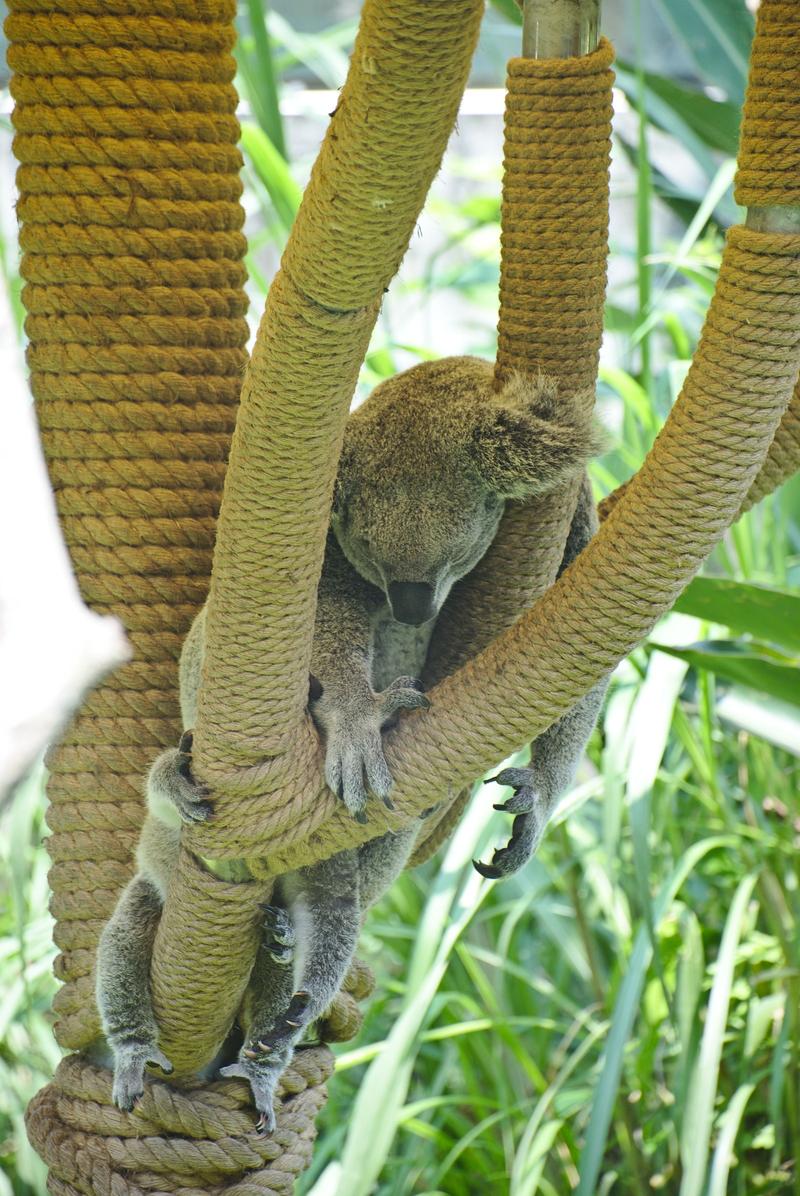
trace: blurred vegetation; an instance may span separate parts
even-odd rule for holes
[[[492,811],[496,787],[478,787],[471,809],[441,857],[402,879],[368,920],[362,951],[377,973],[378,989],[358,1043],[342,1047],[313,1165],[299,1190],[319,1196],[468,1196],[489,1191],[517,1196],[640,1196],[657,1190],[682,1196],[800,1192],[800,956],[798,874],[800,747],[800,480],[796,479],[733,527],[676,608],[617,672],[585,768],[562,804],[538,857],[518,876],[497,886],[478,877],[469,862],[508,834],[507,818]],[[599,495],[636,470],[680,389],[715,281],[725,226],[738,217],[730,189],[752,18],[740,0],[641,0],[640,26],[657,7],[692,55],[697,77],[690,83],[645,72],[635,58],[619,65],[620,115],[615,133],[615,200],[631,206],[634,231],[614,226],[600,408],[617,446],[593,469]],[[2,820],[0,898],[0,1196],[44,1192],[44,1170],[27,1145],[22,1127],[23,1106],[57,1062],[47,1012],[53,991],[40,775],[22,785]],[[486,162],[449,157],[446,171],[459,197],[437,185],[429,206],[438,230],[431,253],[417,252],[388,297],[363,375],[364,386],[433,351],[436,339],[413,345],[397,335],[406,309],[456,311],[464,351],[492,353],[498,261],[499,147],[492,145]],[[277,102],[286,70],[301,62],[324,88],[342,84],[354,24],[333,25],[323,36],[300,35],[259,0],[240,4],[239,82],[249,115],[244,121],[251,286],[256,314],[295,212],[313,152],[293,154]],[[0,268],[16,299],[16,250],[6,221],[1,225]],[[516,20],[512,0],[498,0],[496,8]],[[653,223],[673,231],[654,244]]]

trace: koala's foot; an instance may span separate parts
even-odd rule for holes
[[[285,965],[289,964],[293,961],[296,938],[294,927],[287,911],[280,907],[271,905],[262,905],[261,907],[265,915],[263,947],[275,962]]]
[[[531,768],[507,768],[491,779],[498,784],[510,787],[514,790],[513,796],[503,803],[495,804],[494,809],[515,814],[510,841],[506,846],[495,850],[491,863],[487,864],[474,860],[473,865],[480,874],[491,879],[497,879],[511,875],[524,865],[538,848],[553,806],[552,798],[543,791],[535,770]]]
[[[367,792],[381,799],[390,810],[394,808],[390,798],[392,778],[384,757],[381,732],[387,723],[403,709],[427,709],[431,702],[421,691],[420,683],[414,678],[399,677],[381,694],[367,693],[340,709],[327,700],[325,692],[314,708],[314,714],[326,733],[326,752],[325,773],[328,786],[343,800],[346,807],[359,823],[366,823]]]
[[[274,1057],[281,1057],[294,1043],[311,1020],[311,994],[304,990],[298,990],[293,995],[284,1013],[278,1017],[270,1029],[253,1040],[249,1047],[241,1052],[249,1059],[263,1063]]]
[[[256,1108],[259,1115],[256,1125],[256,1135],[265,1137],[273,1133],[276,1127],[275,1104],[275,1096],[279,1079],[291,1058],[291,1050],[282,1053],[266,1054],[262,1052],[257,1053],[250,1047],[243,1047],[238,1061],[221,1069],[218,1074],[222,1077],[244,1079],[249,1083]]]
[[[170,1074],[174,1069],[168,1058],[152,1044],[129,1043],[113,1047],[114,1057],[114,1070],[112,1092],[112,1098],[115,1105],[122,1110],[130,1112],[143,1095],[145,1067],[148,1063],[158,1066],[166,1074]]]
[[[155,761],[148,778],[148,790],[151,801],[168,801],[177,809],[182,821],[198,823],[206,821],[213,814],[213,806],[209,800],[210,790],[196,781],[192,772],[193,731],[183,731],[178,748],[164,752]]]

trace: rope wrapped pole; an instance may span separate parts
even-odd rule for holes
[[[207,590],[224,467],[245,360],[244,235],[232,49],[235,0],[118,0],[113,5],[72,0],[11,0],[7,26],[18,172],[20,233],[31,383],[61,521],[84,599],[96,610],[118,614],[129,634],[135,659],[93,691],[49,758],[49,838],[58,977],[66,982],[55,1000],[57,1038],[64,1047],[83,1048],[99,1030],[91,974],[97,937],[129,875],[143,810],[143,780],[152,758],[178,734],[177,661],[181,641]]]
[[[348,75],[269,298],[244,382],[218,526],[208,618],[205,669],[194,739],[195,770],[216,790],[215,814],[234,856],[267,854],[251,834],[268,819],[275,835],[283,828],[302,833],[310,796],[320,777],[320,743],[306,711],[315,601],[339,450],[350,401],[384,291],[399,265],[452,128],[466,80],[482,13],[482,0],[366,0]],[[192,1070],[208,1060],[232,1023],[254,959],[256,905],[264,889],[258,885],[225,886],[184,854],[156,936],[152,976],[153,996],[165,1051],[180,1070]],[[204,908],[219,908],[218,895],[225,895],[225,925],[193,919],[188,937],[188,910],[200,900]],[[184,835],[189,847],[207,857],[217,855],[211,835]]]
[[[561,388],[582,395],[588,408],[593,405],[602,332],[608,245],[608,198],[613,83],[612,50],[608,42],[597,45],[600,0],[527,0],[524,11],[523,48],[532,55],[511,60],[508,67],[501,244],[500,302],[496,377],[498,385],[514,371],[545,373],[557,379]],[[429,684],[453,671],[513,623],[555,579],[577,499],[577,484],[540,499],[509,507],[495,541],[479,566],[454,589],[439,620],[428,662],[426,680]],[[555,49],[565,51],[561,57],[544,57]]]

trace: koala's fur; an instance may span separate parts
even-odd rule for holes
[[[493,540],[507,501],[542,494],[581,472],[598,446],[597,433],[577,398],[559,394],[553,382],[516,376],[496,393],[490,364],[467,356],[422,364],[381,384],[348,421],[336,484],[329,535],[319,588],[312,656],[311,711],[326,740],[326,780],[355,818],[366,823],[370,795],[391,805],[391,779],[382,750],[381,729],[402,709],[428,705],[418,683],[435,620],[453,584],[477,564]],[[264,1133],[274,1129],[273,1101],[277,1082],[305,1028],[322,1015],[339,988],[354,953],[363,914],[404,867],[419,831],[418,820],[397,834],[389,834],[278,879],[246,1005],[246,1037],[237,1061],[221,1070],[250,1080]],[[195,783],[191,770],[191,734],[185,731],[180,746],[159,756],[148,778],[149,811],[138,850],[139,869],[102,935],[98,957],[97,997],[105,1034],[114,1054],[114,1100],[130,1109],[142,1091],[145,1063],[170,1066],[161,1052],[147,984],[152,938],[178,851],[181,821],[202,821],[210,812],[212,795]],[[496,877],[518,869],[536,848],[555,800],[570,782],[596,718],[604,688],[602,684],[535,742],[530,768],[507,770],[497,779],[515,790],[503,808],[517,815],[510,841],[481,872]],[[203,652],[205,609],[187,636],[181,661],[181,704],[184,727],[193,727]],[[586,479],[561,568],[577,555],[597,526]]]

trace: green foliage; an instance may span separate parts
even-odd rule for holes
[[[11,802],[0,815],[0,1195],[39,1196],[45,1192],[46,1169],[27,1142],[22,1121],[25,1107],[38,1088],[50,1078],[61,1054],[52,1036],[50,1006],[57,986],[51,970],[55,952],[52,943],[53,922],[47,911],[47,873],[49,862],[41,845],[43,826],[43,770],[39,767],[17,789]]]
[[[471,1196],[488,1191],[520,1196],[640,1196],[658,1190],[681,1196],[741,1196],[800,1191],[796,1160],[800,1159],[800,947],[797,873],[800,718],[797,675],[800,556],[800,483],[794,482],[741,519],[651,638],[618,669],[586,766],[562,803],[538,857],[518,876],[499,885],[480,879],[469,862],[508,835],[509,817],[492,811],[493,785],[480,785],[457,833],[438,859],[405,876],[367,922],[362,946],[379,979],[359,1041],[342,1046],[313,1166],[298,1190],[318,1196]],[[658,6],[696,62],[698,78],[692,85],[644,71],[638,61],[621,63],[617,78],[634,120],[620,121],[615,149],[635,166],[635,236],[612,224],[613,269],[606,314],[609,343],[600,378],[600,408],[616,445],[593,470],[598,493],[606,493],[638,468],[680,389],[716,278],[725,224],[737,217],[729,186],[752,18],[741,0],[642,0],[643,20]],[[43,1170],[24,1141],[21,1109],[57,1061],[47,1011],[53,989],[38,781],[28,783],[2,818],[4,878],[0,885],[0,1193],[43,1194]],[[437,183],[428,206],[437,234],[391,287],[362,375],[364,386],[439,350],[443,304],[462,330],[461,351],[493,353],[499,230],[498,143],[482,162],[450,156],[445,170],[454,190]],[[277,100],[282,75],[302,63],[327,88],[341,85],[353,32],[351,21],[315,37],[299,33],[259,0],[240,5],[239,85],[250,108],[244,122],[250,272],[256,317],[298,204],[310,161],[290,151]],[[410,338],[406,314],[430,312],[430,336]],[[674,235],[654,245],[651,224],[669,212]],[[13,247],[5,234],[0,261],[13,289]],[[495,6],[516,20],[514,0],[495,0]]]

